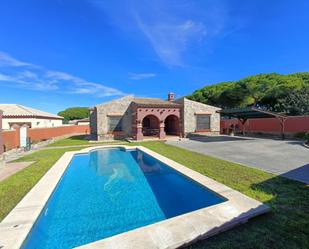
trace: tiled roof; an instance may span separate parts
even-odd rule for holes
[[[174,102],[164,100],[157,98],[134,98],[132,102],[138,105],[145,106],[167,106],[176,107],[180,107],[180,105]]]
[[[63,119],[63,117],[53,114],[45,112],[35,109],[16,104],[0,104],[0,110],[4,111],[3,112],[3,117],[13,117],[17,116],[28,117],[35,117],[59,119]]]

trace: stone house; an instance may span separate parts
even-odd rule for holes
[[[168,93],[168,100],[164,100],[156,98],[138,98],[132,95],[129,95],[106,103],[100,104],[90,109],[90,123],[91,133],[96,139],[100,140],[116,138],[131,138],[137,140],[142,140],[147,137],[157,137],[164,140],[168,136],[173,136],[184,137],[191,133],[199,132],[219,134],[220,130],[220,114],[216,112],[221,109],[220,108],[193,101],[186,98],[181,98],[174,101],[174,93]]]

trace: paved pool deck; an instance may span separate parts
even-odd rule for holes
[[[309,184],[309,149],[304,146],[302,141],[292,140],[280,140],[259,138],[243,137],[237,137],[225,136],[196,136],[180,141],[167,141],[167,143],[173,145],[192,151],[198,152],[203,154],[230,161],[257,168],[295,180]]]

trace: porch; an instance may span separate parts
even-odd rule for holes
[[[163,140],[174,137],[178,138],[183,136],[182,128],[181,113],[181,107],[177,104],[172,102],[167,105],[163,106],[147,106],[141,104],[135,103],[133,115],[133,136],[135,140],[153,140],[158,139]]]

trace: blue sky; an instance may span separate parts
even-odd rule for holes
[[[0,5],[0,103],[17,103],[55,113],[69,106],[92,106],[128,94],[134,94],[138,96],[166,98],[168,91],[174,91],[178,97],[188,94],[201,87],[223,81],[236,80],[249,75],[268,72],[287,73],[309,70],[309,0],[252,0],[248,1],[238,0],[158,0],[154,1],[150,0],[26,0],[1,0]]]

